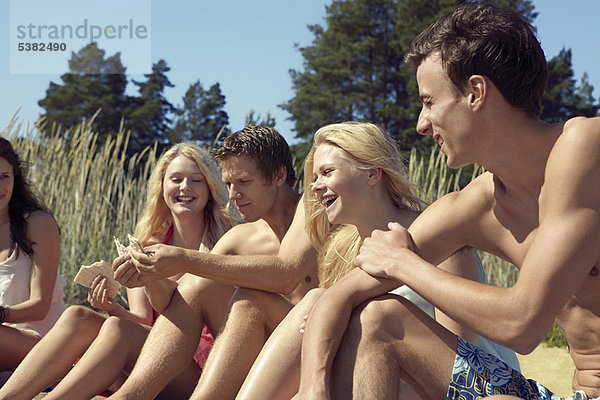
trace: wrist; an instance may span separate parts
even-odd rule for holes
[[[0,306],[0,323],[8,322],[8,321],[10,317],[10,308],[6,306]]]

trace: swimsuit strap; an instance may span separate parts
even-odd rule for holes
[[[173,232],[174,226],[175,225],[171,224],[168,229],[163,239],[162,243],[165,244],[169,244],[169,242],[171,239]]]

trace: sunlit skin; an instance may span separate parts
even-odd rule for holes
[[[445,72],[437,56],[430,56],[419,67],[416,74],[422,106],[416,128],[419,134],[432,136],[433,140],[441,146],[441,150],[448,157],[447,164],[453,168],[459,168],[474,161],[463,159],[465,155],[473,154],[472,148],[478,145],[477,129],[475,128],[473,119],[470,113],[472,106],[470,102],[473,98],[469,92],[461,93],[452,82]]]
[[[360,210],[355,200],[364,190],[365,185],[367,185],[368,171],[357,169],[348,158],[343,150],[335,146],[323,144],[316,148],[314,155],[313,182],[311,189],[316,195],[319,200],[325,207],[329,223],[336,224],[342,223],[357,224],[356,218],[365,210]]]
[[[198,215],[202,213],[210,197],[210,191],[205,177],[196,163],[192,160],[184,156],[177,156],[167,167],[163,181],[163,198],[171,213],[179,218],[188,218],[197,219]]]
[[[276,182],[269,183],[262,173],[257,167],[255,162],[248,157],[241,156],[239,157],[229,157],[221,162],[222,170],[222,180],[228,189],[229,197],[239,211],[244,221],[249,222],[257,221],[267,214],[267,211],[273,208],[277,197]]]

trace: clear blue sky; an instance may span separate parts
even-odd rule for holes
[[[183,95],[191,83],[200,80],[205,88],[219,81],[227,102],[226,109],[233,131],[243,127],[245,117],[251,108],[263,115],[269,112],[276,118],[278,130],[293,143],[292,122],[285,120],[289,115],[277,106],[293,96],[288,69],[302,69],[302,59],[294,44],[309,45],[313,37],[307,28],[308,24],[323,23],[326,6],[331,0],[305,0],[301,1],[279,0],[232,1],[180,0],[165,1],[151,0],[135,0],[151,3],[150,42],[148,73],[152,62],[165,59],[172,70],[167,74],[175,87],[166,90],[166,97],[175,105],[181,105]],[[572,49],[574,70],[577,80],[587,71],[596,98],[600,97],[600,52],[597,43],[597,31],[600,20],[600,0],[533,0],[539,14],[534,23],[538,29],[538,35],[548,58],[554,56],[564,47]],[[10,2],[6,0],[0,3],[0,76],[0,129],[4,128],[19,106],[21,121],[27,123],[35,120],[40,109],[36,102],[43,97],[50,81],[61,83],[60,74],[10,74]],[[84,3],[90,8],[91,0],[45,0],[47,4],[73,5],[42,11],[48,21],[68,19],[75,5]],[[137,56],[133,59],[123,52],[122,59],[127,68],[145,58]],[[64,53],[64,72],[71,49]],[[143,80],[143,75],[133,74],[128,79]],[[127,91],[134,93],[136,88],[130,83]],[[128,0],[121,0],[122,4],[128,4]]]

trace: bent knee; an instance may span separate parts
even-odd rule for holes
[[[121,338],[125,337],[135,323],[127,319],[121,318],[114,316],[109,316],[102,325],[99,335],[104,336],[109,336]]]
[[[254,307],[263,308],[281,299],[281,296],[278,294],[264,291],[256,289],[246,288],[237,288],[234,293],[231,300],[232,304],[239,304],[243,306],[250,307]]]
[[[404,325],[414,318],[413,306],[411,302],[402,297],[386,295],[369,300],[356,308],[352,315],[350,325],[351,329],[360,330],[363,335],[372,336],[386,336],[394,331],[394,336],[398,336],[398,330],[402,330]]]
[[[56,326],[70,327],[79,331],[84,331],[87,327],[96,332],[105,320],[103,316],[92,310],[86,307],[77,305],[74,305],[67,308],[62,314],[57,322]]]

